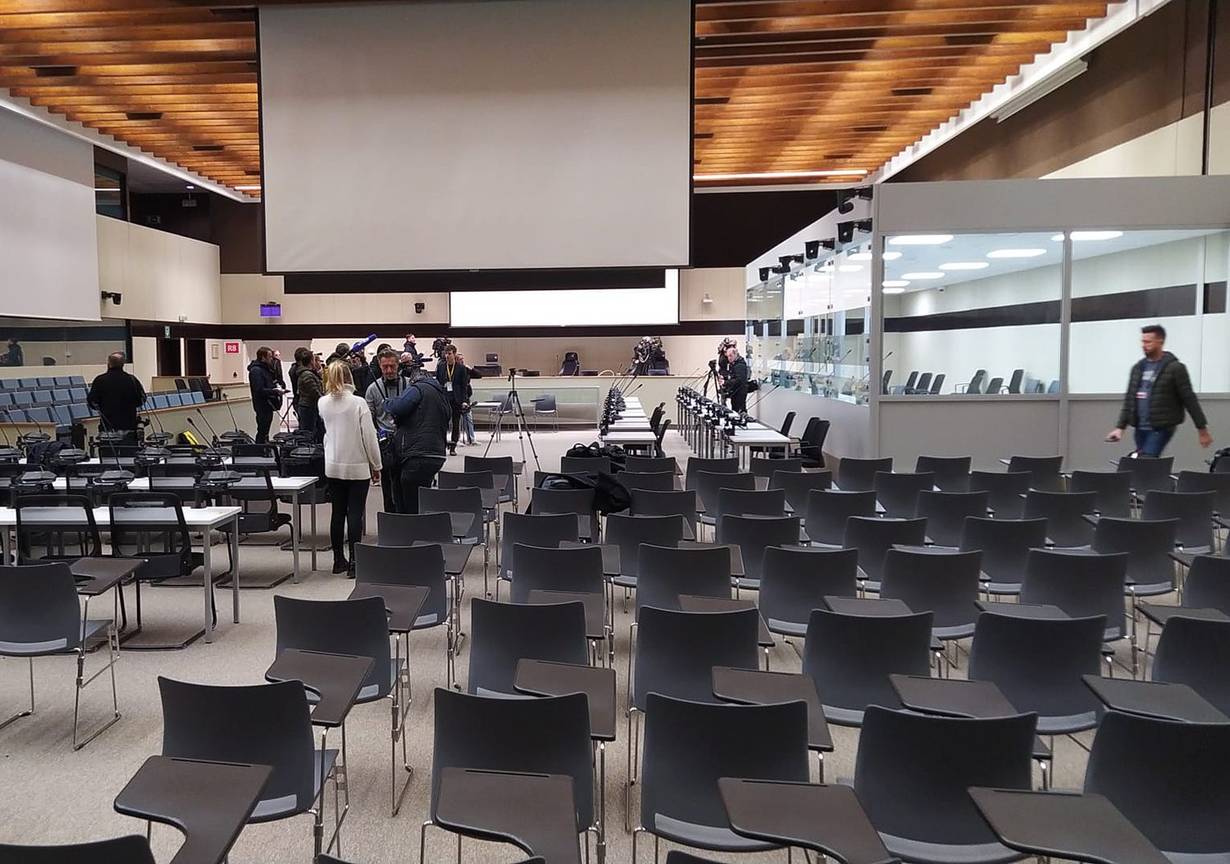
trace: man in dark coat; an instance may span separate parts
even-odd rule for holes
[[[436,370],[436,380],[448,395],[452,410],[451,425],[451,437],[449,447],[449,455],[455,455],[458,441],[462,414],[469,410],[470,386],[470,377],[468,368],[459,361],[456,347],[450,344],[445,350],[444,355],[438,363]]]
[[[107,370],[94,379],[87,397],[87,404],[99,413],[104,431],[134,432],[138,426],[138,412],[146,397],[145,392],[138,379],[124,370],[125,354],[116,351],[107,357]]]
[[[425,374],[420,367],[416,367],[409,384],[401,395],[385,401],[385,408],[395,421],[394,448],[398,474],[401,512],[419,513],[418,489],[430,486],[446,461],[446,433],[452,414],[449,396],[436,379]]]
[[[1183,423],[1185,413],[1190,414],[1198,432],[1200,446],[1208,448],[1213,442],[1206,418],[1193,389],[1187,367],[1173,354],[1164,350],[1166,331],[1161,325],[1149,325],[1142,328],[1142,349],[1145,356],[1132,367],[1120,414],[1116,426],[1107,436],[1107,441],[1119,441],[1126,426],[1133,425],[1136,451],[1138,455],[1156,457],[1161,455],[1179,425]]]
[[[275,413],[281,408],[284,391],[278,387],[271,364],[272,358],[272,349],[263,345],[257,351],[256,358],[248,366],[248,378],[253,406],[256,417],[256,443],[266,443]]]

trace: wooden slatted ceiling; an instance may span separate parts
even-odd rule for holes
[[[695,157],[698,183],[764,183],[765,179],[705,181],[705,175],[872,170],[1087,22],[1106,14],[1108,3],[1050,0],[696,0]],[[0,88],[232,188],[259,186],[259,146],[254,0],[0,0]]]

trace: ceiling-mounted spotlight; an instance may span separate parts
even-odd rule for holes
[[[861,220],[854,220],[838,223],[838,240],[844,245],[852,242],[855,232],[859,231],[867,233],[871,233],[873,223],[871,219],[865,219]]]
[[[771,272],[775,274],[784,274],[789,272],[791,268],[789,261],[788,260],[780,263],[771,268]]]
[[[872,191],[870,187],[863,187],[852,190],[848,190],[843,193],[839,193],[839,203],[837,208],[838,212],[843,215],[851,213],[854,208],[854,204],[856,200],[861,199],[870,201],[872,198]]]
[[[771,274],[771,268],[767,267],[760,267],[758,271],[759,278],[761,282],[767,282]]]

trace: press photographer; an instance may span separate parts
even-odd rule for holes
[[[386,345],[376,356],[380,377],[369,385],[364,395],[370,410],[377,433],[378,442],[383,464],[389,467],[381,476],[384,510],[392,513],[399,512],[397,487],[398,479],[393,467],[396,463],[393,452],[396,421],[386,408],[388,402],[401,396],[410,385],[406,377],[400,374],[398,354]]]

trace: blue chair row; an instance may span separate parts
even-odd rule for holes
[[[25,390],[30,390],[42,388],[67,387],[84,387],[86,383],[83,376],[75,375],[73,376],[48,376],[32,378],[0,378],[0,390],[6,391]]]
[[[181,391],[179,392],[152,394],[147,396],[146,402],[143,406],[143,410],[151,408],[158,409],[187,405],[204,404],[206,400],[203,393],[199,391]]]
[[[35,405],[43,405],[83,403],[87,400],[87,390],[84,386],[49,390],[17,391],[0,391],[0,408],[14,407],[23,408]]]
[[[16,408],[5,410],[0,409],[0,422],[17,423],[32,422],[49,424],[53,422],[58,426],[70,427],[73,422],[84,419],[94,415],[90,408],[83,403],[69,405],[37,406],[26,409]]]

